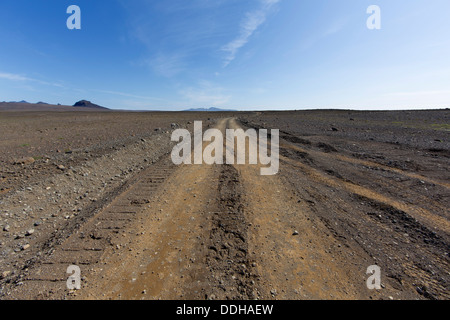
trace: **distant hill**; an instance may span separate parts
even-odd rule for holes
[[[236,111],[238,110],[226,109],[222,109],[214,107],[210,107],[212,108],[194,108],[186,110],[184,111],[191,111],[208,112],[212,112],[229,111]]]
[[[18,103],[23,104],[28,104],[30,103],[24,100],[21,101],[10,101],[8,102],[4,101],[0,102],[4,104],[7,103],[15,103],[20,104]]]
[[[96,109],[109,109],[104,107],[91,103],[93,102],[91,102],[86,100],[82,100],[77,102],[72,106],[75,107],[91,108]]]
[[[34,103],[30,103],[25,101],[15,102],[0,102],[0,111],[40,111],[38,112],[56,111],[106,111],[110,109],[93,104],[88,101],[83,100],[75,104],[77,106],[72,106],[57,104],[59,105],[50,104],[43,102]]]

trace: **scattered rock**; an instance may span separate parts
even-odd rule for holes
[[[8,232],[10,231],[10,226],[9,225],[5,225],[3,229],[3,231]]]
[[[36,230],[32,229],[30,229],[26,231],[25,236],[31,236],[34,232]]]
[[[35,161],[33,157],[25,157],[23,158],[15,159],[13,162],[14,165],[24,165],[34,163]]]

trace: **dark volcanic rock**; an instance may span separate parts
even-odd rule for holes
[[[82,100],[77,102],[74,104],[74,107],[78,107],[93,108],[103,109],[107,109],[107,108],[94,104],[91,102],[86,100]]]

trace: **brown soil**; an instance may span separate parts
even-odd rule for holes
[[[316,111],[245,113],[125,113],[121,112],[33,113],[0,112],[0,125],[5,138],[0,141],[2,147],[0,245],[1,299],[8,299],[282,299],[450,299],[450,267],[448,254],[450,241],[449,202],[449,110],[421,112],[376,112]],[[223,131],[228,128],[280,129],[280,173],[273,176],[260,176],[260,165],[173,165],[170,159],[171,148],[170,134],[177,126],[192,130],[193,120],[202,120],[204,128],[215,127]],[[82,287],[79,291],[66,289],[67,267],[74,264],[81,267]],[[366,268],[378,264],[382,273],[382,290],[368,290]],[[37,153],[46,155],[30,163],[18,161]],[[70,147],[70,152],[56,152]]]

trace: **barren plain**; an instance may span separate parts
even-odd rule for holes
[[[288,300],[311,299],[363,300],[370,299],[431,299],[448,300],[450,296],[450,132],[450,110],[412,111],[347,111],[327,110],[263,112],[128,112],[87,110],[58,112],[53,110],[33,111],[0,111],[0,299],[107,299],[228,300],[273,299]],[[203,121],[204,129],[280,129],[280,170],[276,176],[260,176],[259,165],[173,165],[170,155],[172,148],[171,133],[178,128],[193,130],[193,121]],[[67,267],[75,264],[81,268],[81,290],[67,290]],[[378,265],[381,271],[381,290],[371,290],[366,287],[367,267]]]

